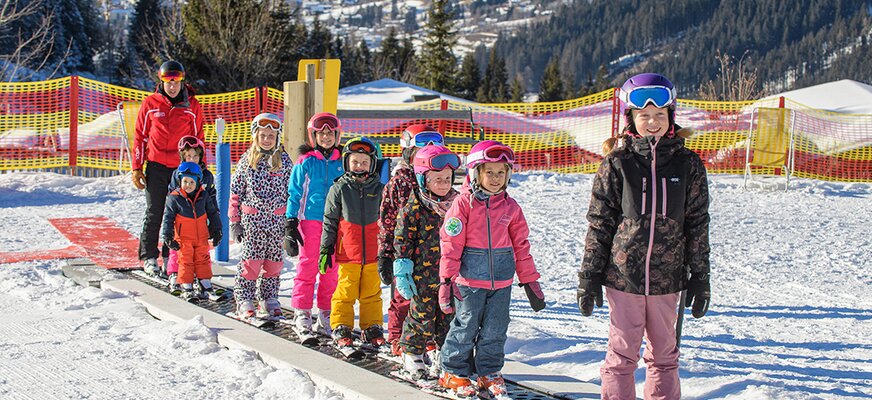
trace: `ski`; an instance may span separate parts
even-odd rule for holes
[[[235,311],[231,311],[224,314],[227,316],[240,321],[259,328],[271,328],[275,326],[275,322],[271,320],[254,317],[245,317],[239,316]]]
[[[367,353],[354,345],[349,345],[341,346],[334,342],[332,344],[336,350],[340,352],[344,356],[349,359],[360,359],[365,358]]]
[[[291,328],[296,335],[299,343],[303,344],[302,345],[311,347],[320,345],[320,340],[317,334],[310,330],[300,330],[294,325],[293,320],[283,320],[282,322],[291,326]]]

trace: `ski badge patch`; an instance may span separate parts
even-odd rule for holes
[[[445,221],[444,226],[444,230],[449,236],[454,237],[458,235],[462,232],[463,228],[463,223],[456,217],[451,217]]]

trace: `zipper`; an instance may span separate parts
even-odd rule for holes
[[[665,217],[667,214],[667,182],[665,177],[661,178],[662,182],[662,215]]]
[[[362,266],[366,264],[366,246],[365,225],[361,222],[362,244],[362,255],[361,264]],[[360,188],[360,194],[361,214],[366,216],[365,212],[364,187],[361,183]]]
[[[492,241],[491,222],[489,210],[490,210],[489,204],[490,198],[485,200],[486,210],[486,220],[487,224],[488,244],[488,262],[490,271],[491,281],[491,290],[495,290],[495,281],[494,270],[492,252]]]
[[[191,199],[187,196],[185,196],[186,200],[191,204],[192,208],[192,212],[194,219],[195,223],[195,227],[194,231],[197,232],[198,237],[197,238],[198,242],[200,238],[199,238],[198,232],[199,233],[196,227],[197,214],[196,211],[196,201],[201,191],[199,189],[195,194],[194,199]]]
[[[646,211],[647,197],[647,177],[642,177],[642,196],[641,215],[644,215]]]
[[[656,147],[658,140],[656,138],[654,144],[650,145],[652,154],[651,168],[652,186],[652,194],[651,217],[649,231],[649,241],[645,264],[645,296],[649,295],[650,291],[650,287],[649,283],[650,277],[650,265],[654,241],[655,226],[656,220],[657,196],[656,173]]]

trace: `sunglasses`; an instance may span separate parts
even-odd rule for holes
[[[164,82],[170,82],[174,81],[178,82],[184,80],[184,72],[178,71],[169,71],[158,75],[160,80]]]
[[[269,119],[261,119],[257,121],[257,127],[262,128],[269,128],[275,131],[279,131],[281,128],[281,122]]]
[[[445,168],[449,168],[455,170],[459,167],[460,163],[460,159],[456,154],[450,153],[443,153],[429,159],[427,162],[429,169],[436,170],[444,170]]]
[[[311,126],[312,130],[318,132],[322,132],[328,129],[333,130],[338,130],[341,126],[338,118],[331,116],[322,116],[312,121]]]
[[[515,162],[515,155],[510,147],[498,145],[494,145],[481,151],[469,154],[467,158],[467,162],[470,163],[477,161],[492,162],[506,162],[512,164]]]
[[[420,148],[429,145],[437,145],[444,146],[444,139],[442,135],[437,132],[431,132],[428,131],[424,132],[420,132],[414,136],[414,146]]]
[[[187,146],[187,148],[205,148],[204,143],[199,139],[193,136],[184,136],[178,143],[178,151],[184,150]]]
[[[632,108],[641,109],[652,103],[655,107],[662,108],[666,107],[674,103],[675,99],[675,95],[674,91],[662,86],[643,86],[632,90],[628,93],[621,92],[622,100]]]

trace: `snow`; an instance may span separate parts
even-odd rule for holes
[[[872,397],[872,265],[869,260],[872,241],[868,228],[872,185],[793,180],[789,191],[743,190],[741,176],[710,176],[713,304],[706,317],[698,320],[686,315],[680,370],[684,399],[856,399]],[[61,275],[59,261],[0,264],[0,398],[110,398],[174,398],[181,393],[194,398],[219,398],[238,395],[256,398],[336,398],[340,396],[315,385],[298,370],[267,367],[254,353],[225,349],[216,343],[215,334],[197,318],[180,324],[154,320],[129,294],[78,287]],[[530,241],[549,307],[537,314],[530,310],[522,290],[513,290],[512,317],[506,351],[510,358],[599,384],[599,368],[607,348],[608,310],[596,309],[592,317],[582,317],[575,304],[576,272],[581,262],[592,176],[533,172],[514,175],[510,192],[524,208],[531,230]],[[0,174],[0,252],[63,248],[70,244],[47,223],[48,217],[107,216],[137,235],[145,198],[129,184],[129,177],[85,178],[45,173]],[[293,261],[288,260],[282,276],[282,301],[287,305],[293,274]],[[638,394],[645,380],[644,368],[636,372]],[[233,244],[230,264],[235,263],[240,249]]]
[[[790,91],[771,96],[761,100],[774,99],[782,96],[808,107],[849,114],[872,114],[872,86],[861,82],[846,79],[830,82]]]

